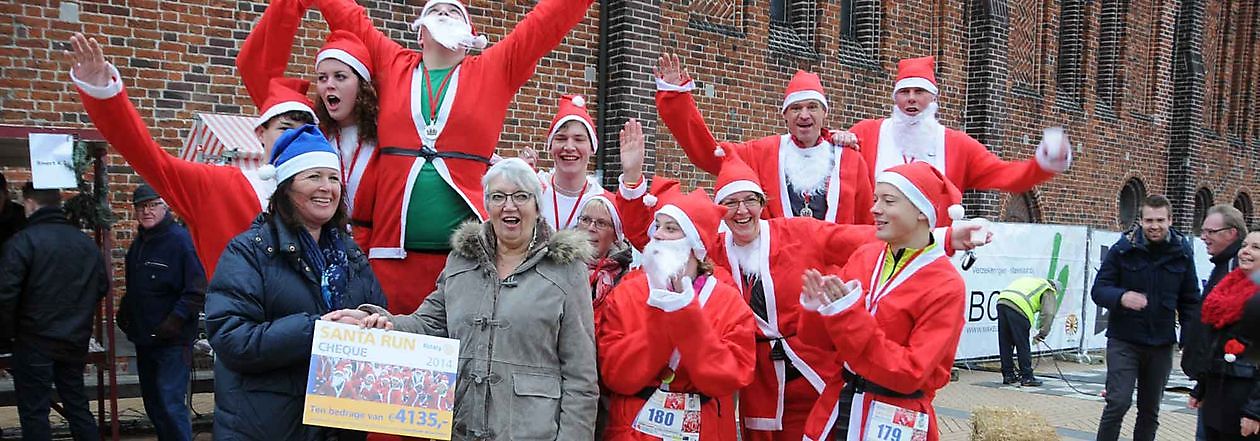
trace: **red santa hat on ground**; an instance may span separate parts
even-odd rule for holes
[[[724,155],[723,163],[716,179],[714,201],[720,203],[724,199],[736,193],[747,191],[756,193],[764,197],[765,193],[759,182],[757,175],[734,151]]]
[[[903,59],[898,62],[898,72],[894,89],[894,93],[904,88],[917,87],[928,91],[935,95],[939,94],[937,83],[934,73],[934,56],[926,57]]]
[[[798,70],[788,85],[782,107],[781,112],[784,112],[792,104],[800,101],[809,100],[815,100],[820,101],[825,109],[830,110],[821,81],[817,74],[802,70]]]
[[[953,220],[959,220],[966,214],[961,204],[961,192],[941,174],[939,170],[927,163],[918,161],[890,168],[879,174],[875,183],[886,183],[894,186],[904,194],[909,201],[927,217],[929,225],[935,228],[949,226]]]
[[[721,220],[725,215],[728,209],[714,203],[703,189],[696,189],[690,193],[684,194],[672,192],[660,196],[660,204],[655,213],[666,215],[674,219],[680,226],[696,257],[702,261],[707,255],[707,249],[717,243],[718,230]],[[655,233],[655,223],[649,230],[649,236]]]
[[[623,224],[614,203],[607,196],[601,195],[597,195],[589,198],[582,207],[584,210],[586,206],[592,204],[599,204],[605,207],[610,213],[615,234],[618,240],[624,240]]]
[[[359,76],[368,81],[372,80],[371,73],[372,67],[370,53],[364,44],[354,34],[344,30],[337,30],[330,34],[325,44],[317,54],[316,64],[328,59],[333,59],[343,62],[354,70]]]
[[[469,32],[474,36],[474,41],[468,42],[471,47],[479,49],[483,49],[488,45],[488,40],[483,36],[479,34],[473,25],[472,19],[467,9],[463,3],[457,0],[428,0],[423,7],[420,15],[420,19],[425,18],[435,6],[442,4],[452,5],[458,9],[468,27]],[[413,25],[414,29],[418,30],[418,25]]]
[[[572,121],[578,121],[586,128],[592,147],[592,153],[598,151],[598,140],[594,127],[593,120],[586,108],[587,103],[585,99],[582,95],[564,95],[559,100],[557,113],[551,123],[550,130],[545,147],[549,149],[552,142],[556,134],[565,123]]]
[[[255,123],[255,127],[261,127],[274,117],[292,111],[301,111],[309,114],[315,123],[318,123],[318,119],[313,109],[313,104],[306,95],[310,85],[309,81],[294,78],[282,77],[272,78],[267,89],[267,96],[260,110],[260,114]]]

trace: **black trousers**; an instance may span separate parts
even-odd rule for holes
[[[1133,403],[1133,398],[1135,387],[1137,392],[1137,413],[1133,437],[1133,441],[1150,441],[1154,439],[1159,425],[1158,419],[1159,407],[1171,369],[1175,345],[1151,346],[1130,343],[1110,337],[1106,350],[1106,362],[1107,368],[1105,405],[1097,433],[1097,441],[1113,441],[1118,439],[1123,418]]]
[[[1005,304],[997,304],[998,339],[1001,369],[1004,379],[1015,378],[1030,379],[1034,378],[1031,360],[1030,333],[1031,323],[1027,317],[1020,311]],[[1015,361],[1012,352],[1014,348],[1014,354],[1018,359],[1018,376],[1015,370]]]

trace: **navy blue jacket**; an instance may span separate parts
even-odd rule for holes
[[[324,429],[301,425],[315,321],[329,311],[321,293],[319,273],[305,263],[299,239],[288,227],[264,213],[247,230],[230,241],[219,261],[209,287],[205,306],[210,344],[215,352],[215,392],[214,439],[219,440],[323,440]],[[363,254],[347,236],[343,241],[349,262],[345,303],[349,307],[365,304],[386,305],[384,295]]]
[[[126,277],[127,293],[122,299],[118,313],[119,325],[135,345],[188,345],[196,338],[198,319],[205,298],[206,278],[204,270],[197,256],[189,233],[183,226],[176,224],[169,212],[165,219],[151,229],[138,228],[138,233],[126,255]],[[169,317],[181,324],[178,335],[157,335],[159,325]]]
[[[26,227],[11,237],[0,251],[0,352],[11,352],[15,350],[35,350],[55,360],[67,362],[82,362],[86,356],[95,312],[100,301],[108,291],[109,284],[103,259],[95,242],[69,221],[60,207],[44,207],[32,214]]]
[[[1169,345],[1177,342],[1175,323],[1178,319],[1183,328],[1198,321],[1199,289],[1191,245],[1185,236],[1173,229],[1169,229],[1169,238],[1166,242],[1152,246],[1140,228],[1135,228],[1122,237],[1108,252],[1095,279],[1091,295],[1095,303],[1109,310],[1107,336],[1131,343],[1145,345]],[[1146,294],[1147,306],[1140,312],[1121,306],[1120,299],[1127,290]]]

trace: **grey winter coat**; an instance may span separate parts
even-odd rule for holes
[[[554,232],[540,222],[524,262],[507,278],[497,277],[494,235],[490,224],[465,223],[452,237],[453,250],[433,292],[412,315],[389,317],[397,330],[460,339],[459,374],[455,395],[453,440],[592,440],[599,392],[598,386],[592,310],[585,259],[592,251],[583,233],[573,230]],[[381,308],[361,307],[371,312],[389,314]]]
[[[214,439],[270,441],[291,440],[325,440],[330,429],[302,425],[302,415],[315,321],[330,310],[323,299],[318,272],[306,263],[300,241],[294,232],[279,221],[264,214],[247,230],[233,239],[222,255],[208,290],[205,308],[209,340],[215,352],[215,392]],[[348,237],[342,236],[348,262],[345,305],[368,303],[385,305],[385,298],[365,256]],[[341,440],[363,438],[363,433],[335,431]]]

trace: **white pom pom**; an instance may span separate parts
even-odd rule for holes
[[[276,169],[274,165],[270,164],[264,164],[257,169],[258,176],[263,180],[269,180],[273,179],[276,175]]]
[[[655,206],[658,202],[658,198],[654,195],[650,194],[647,194],[642,197],[644,205],[650,208]]]
[[[951,220],[958,220],[962,219],[965,215],[965,210],[963,206],[955,204],[948,207],[947,212]]]
[[[580,107],[585,107],[586,103],[586,102],[585,98],[581,95],[576,95],[572,100],[572,102],[575,106]]]
[[[717,157],[725,157],[726,153],[725,153],[724,149],[719,146],[716,146],[714,150],[714,155]]]
[[[1224,360],[1230,363],[1232,363],[1236,361],[1238,357],[1234,354],[1228,353],[1224,355]]]

